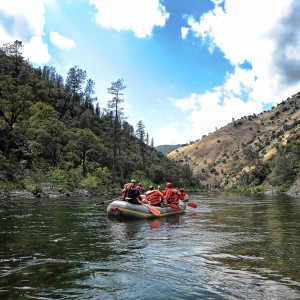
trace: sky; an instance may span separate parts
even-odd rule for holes
[[[0,0],[0,46],[18,40],[23,42],[23,56],[31,62],[34,67],[52,66],[65,80],[70,68],[77,66],[87,72],[87,79],[92,79],[95,83],[95,95],[101,108],[107,107],[107,101],[112,97],[106,93],[112,82],[123,79],[127,89],[123,90],[124,105],[124,113],[129,123],[136,129],[137,122],[142,120],[150,141],[153,137],[154,146],[182,144],[196,141],[235,120],[247,116],[265,111],[300,91],[300,0],[274,0],[270,1],[252,0],[25,0]]]

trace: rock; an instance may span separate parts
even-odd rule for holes
[[[287,194],[292,195],[300,195],[300,179],[299,179],[297,180],[296,180],[290,188],[288,192],[287,193]]]
[[[35,197],[31,192],[20,190],[14,190],[8,193],[7,194],[8,197],[17,198],[35,198]]]

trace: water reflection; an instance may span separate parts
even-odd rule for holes
[[[188,207],[185,214],[150,220],[131,220],[108,217],[106,213],[106,206],[94,206],[98,199],[20,200],[0,201],[0,236],[1,240],[0,253],[0,299],[196,299],[300,299],[300,275],[298,269],[300,258],[300,239],[299,235],[300,199],[291,197],[275,197],[260,195],[214,194],[194,194],[191,201],[199,205],[196,209]]]

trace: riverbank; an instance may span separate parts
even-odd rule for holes
[[[111,192],[106,194],[102,194],[98,192],[83,190],[85,189],[65,190],[66,189],[56,190],[49,189],[39,192],[32,192],[24,190],[13,190],[8,192],[2,191],[0,189],[0,198],[26,199],[45,198],[53,198],[51,199],[60,198],[66,198],[70,197],[71,198],[78,197],[107,196],[111,196],[118,195],[117,191]]]
[[[104,194],[98,191],[90,191],[82,189],[76,189],[72,190],[64,189],[57,190],[51,189],[47,189],[40,192],[32,192],[24,190],[13,190],[8,192],[0,190],[0,198],[28,199],[41,198],[51,198],[84,197],[100,196],[104,197],[111,196],[118,196],[121,192],[117,190],[112,191]],[[291,196],[300,195],[300,179],[294,182],[294,183],[285,194]],[[278,194],[275,188],[269,188],[265,190],[259,192],[266,194]],[[242,190],[238,192],[243,192]]]

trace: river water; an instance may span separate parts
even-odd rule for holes
[[[190,202],[198,204],[197,208],[188,207],[185,214],[166,218],[150,220],[122,220],[107,216],[106,205],[95,205],[99,198],[24,200],[0,200],[0,299],[118,299],[291,299],[300,299],[300,197],[233,194],[206,194],[200,193],[190,195]]]

